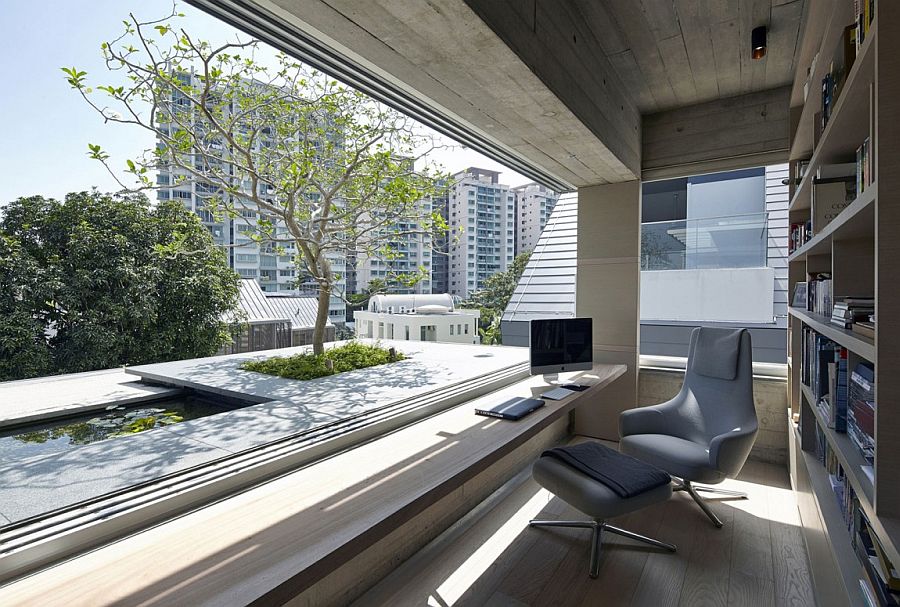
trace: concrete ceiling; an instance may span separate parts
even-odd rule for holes
[[[642,114],[776,88],[791,83],[793,79],[795,54],[804,0],[565,0],[583,19],[585,28],[594,36]],[[762,60],[752,60],[750,49],[751,29],[761,25],[768,26],[768,51]],[[540,14],[548,0],[528,0],[536,5],[536,14]]]
[[[291,31],[300,33],[438,115],[445,116],[515,158],[540,169],[557,181],[578,186],[628,181],[642,176],[642,116],[779,87],[791,82],[804,0],[187,0],[271,42],[280,35],[282,49],[292,52]],[[770,26],[768,54],[762,61],[750,60],[749,30],[762,23]]]

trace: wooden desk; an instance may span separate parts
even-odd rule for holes
[[[546,389],[541,378],[534,376],[209,506],[65,562],[0,589],[0,605],[101,605],[115,602],[189,605],[280,604],[301,592],[445,496],[581,404],[594,400],[602,389],[625,372],[625,365],[597,365],[589,372],[562,375],[568,382],[574,379],[591,387],[562,401],[554,401],[518,422],[475,416],[473,408],[489,406],[513,396],[533,396]]]

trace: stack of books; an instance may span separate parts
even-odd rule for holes
[[[851,329],[853,323],[861,321],[868,322],[871,315],[874,314],[874,298],[870,297],[845,297],[833,304],[831,323],[846,329]]]
[[[808,283],[807,296],[807,310],[814,313],[825,315],[831,315],[833,310],[832,299],[832,281],[829,273],[818,273],[816,274],[810,274],[810,279]]]
[[[875,448],[874,428],[876,407],[875,396],[875,374],[874,369],[871,365],[864,363],[858,363],[850,377],[847,417],[847,434],[859,451],[869,464],[874,464]]]

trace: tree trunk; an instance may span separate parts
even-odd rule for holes
[[[327,321],[329,317],[331,286],[324,282],[320,282],[318,293],[318,306],[313,335],[313,352],[318,355],[324,353],[324,340]]]

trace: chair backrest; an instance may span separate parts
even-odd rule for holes
[[[684,384],[676,399],[681,423],[673,433],[698,443],[707,443],[717,435],[737,429],[758,429],[758,424],[753,397],[752,350],[750,333],[745,329],[726,329],[702,327],[693,329]]]

